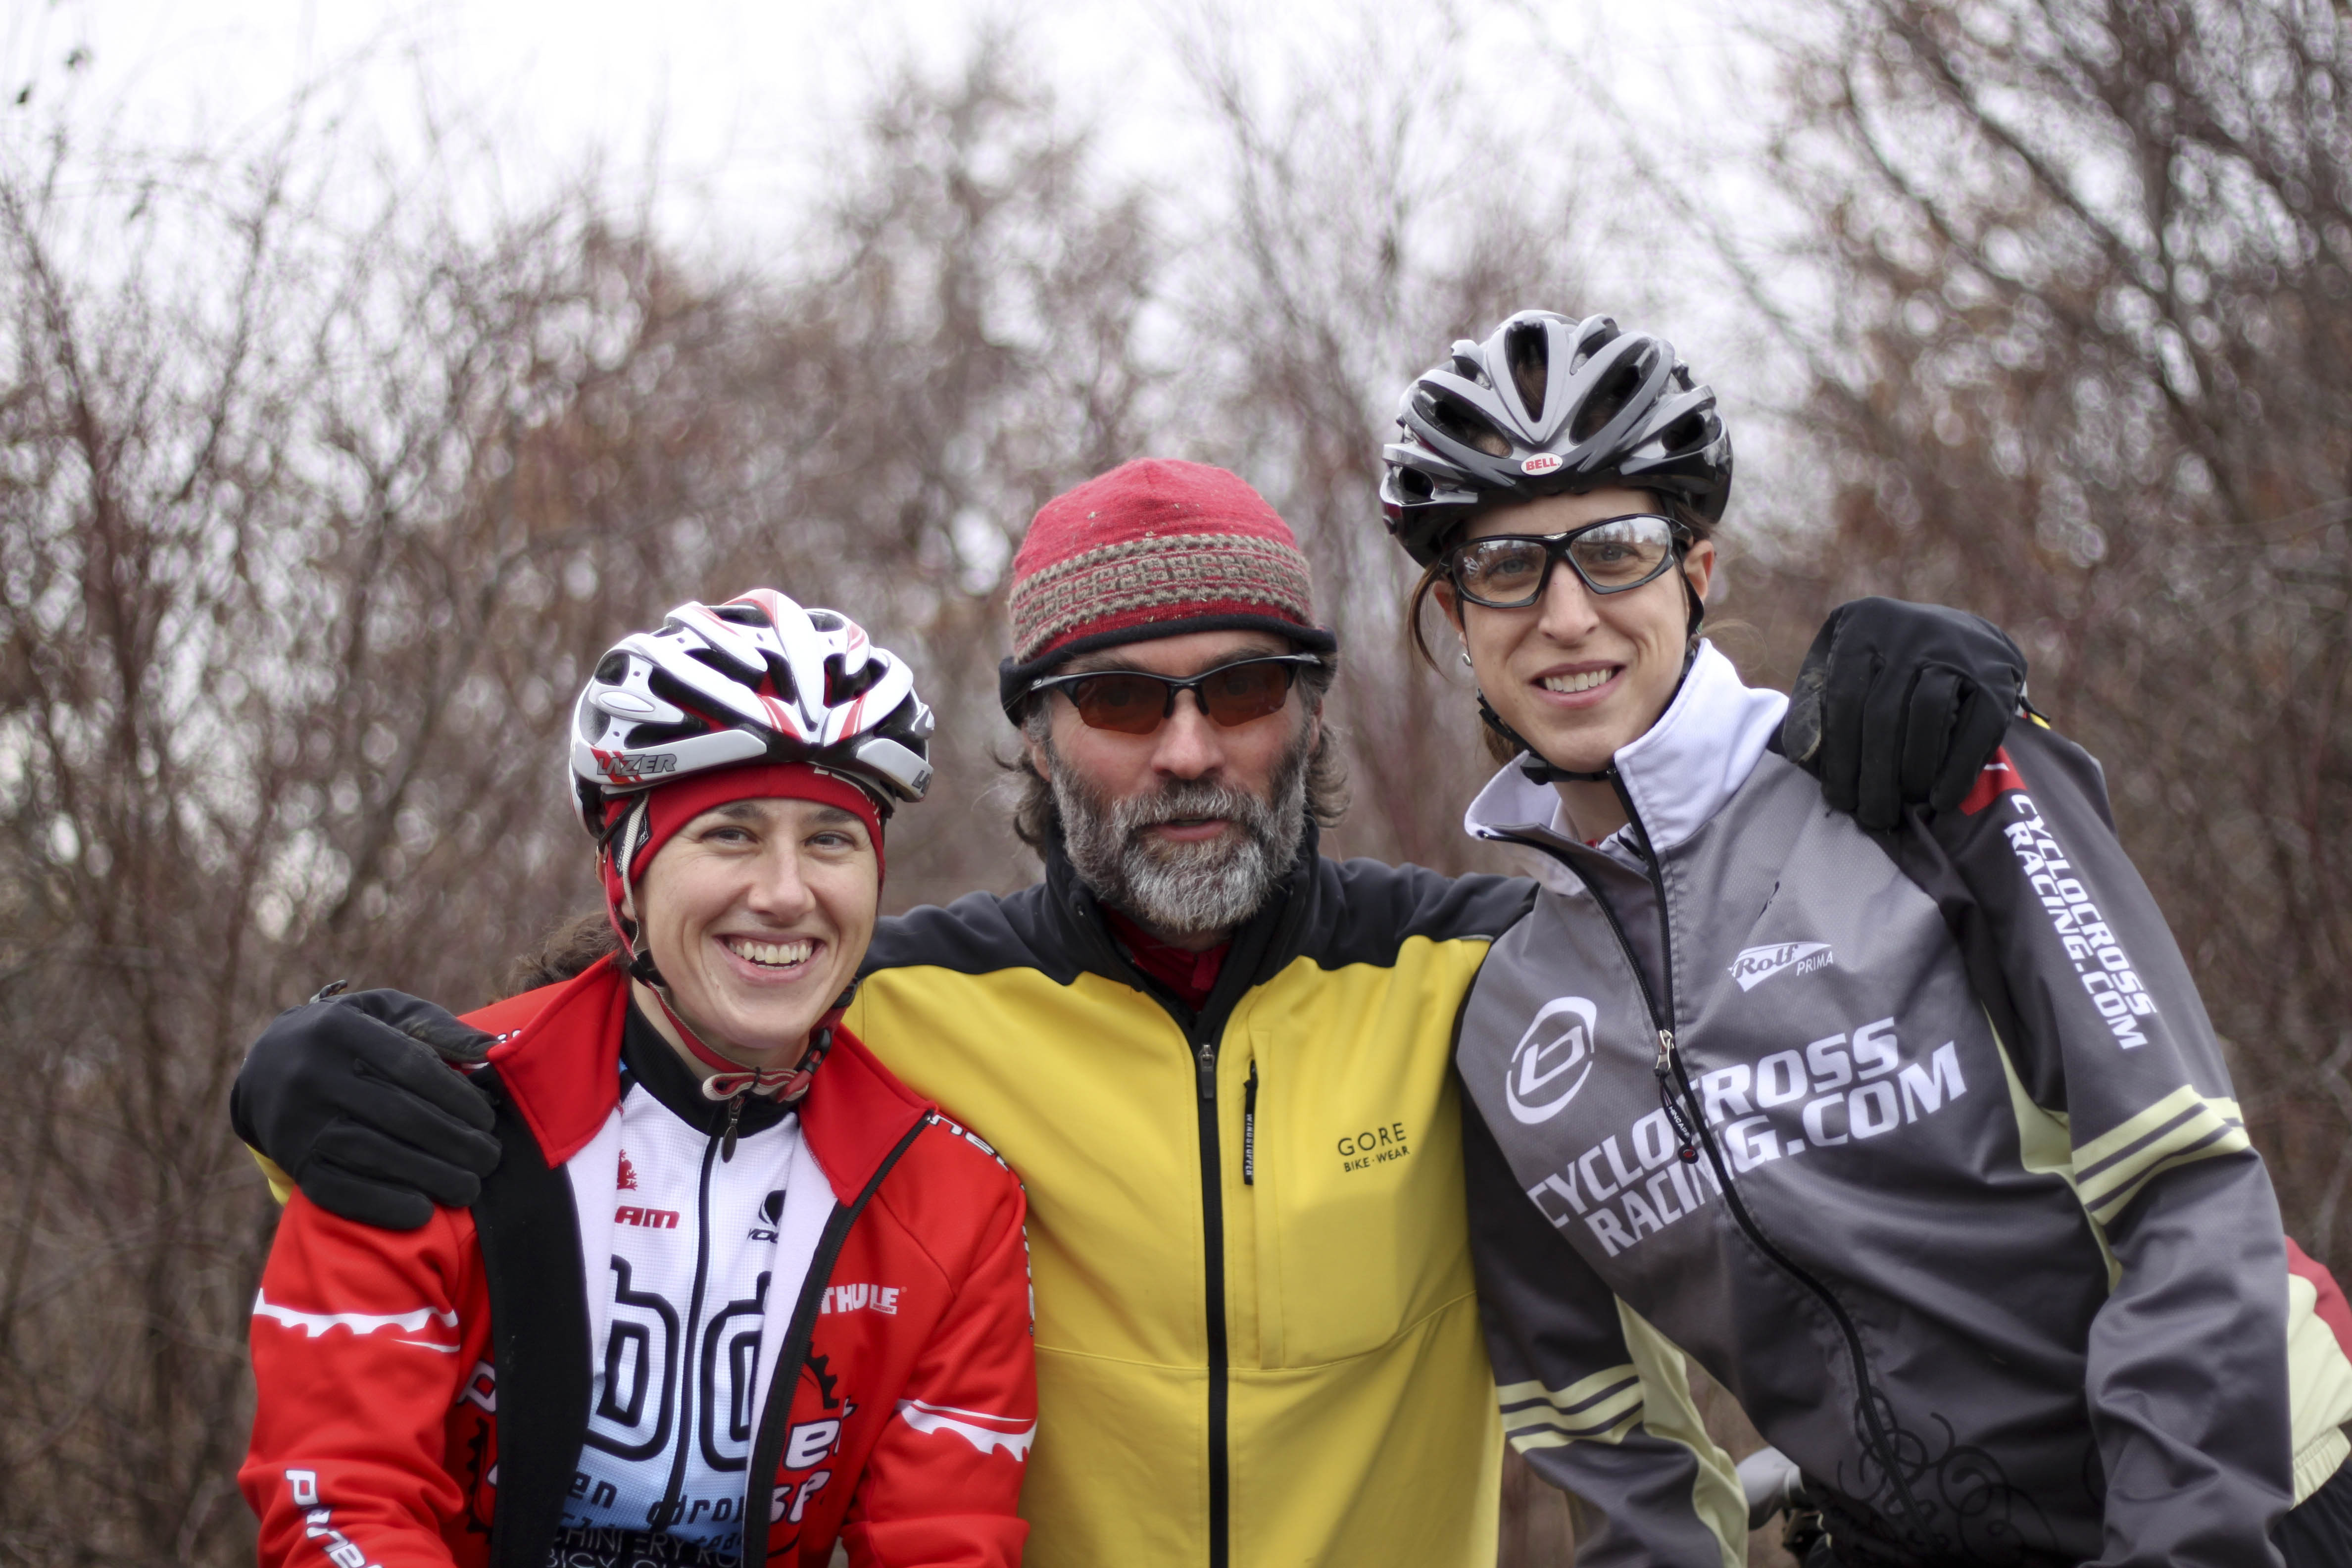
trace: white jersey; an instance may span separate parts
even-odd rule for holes
[[[625,1045],[625,1090],[603,1132],[567,1166],[582,1227],[585,1268],[593,1361],[588,1426],[549,1568],[603,1568],[643,1563],[729,1565],[740,1561],[746,1476],[761,1390],[809,1261],[805,1247],[777,1245],[793,1182],[824,1182],[803,1149],[798,1117],[748,1100],[731,1158],[721,1159],[725,1107],[705,1101],[686,1065],[633,1014]],[[664,1099],[703,1119],[709,1130],[690,1123]],[[609,1240],[593,1242],[609,1215]]]

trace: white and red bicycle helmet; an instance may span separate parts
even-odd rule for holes
[[[576,703],[571,762],[577,807],[590,834],[604,837],[612,802],[699,772],[760,762],[803,762],[845,777],[865,789],[886,817],[895,803],[920,801],[932,777],[927,747],[935,725],[905,662],[870,642],[863,628],[833,610],[804,608],[780,592],[760,587],[715,606],[691,601],[670,611],[658,630],[626,636],[602,658]]]
[[[661,840],[655,798],[665,786],[730,768],[820,782],[845,808],[864,803],[879,868],[881,824],[897,802],[920,801],[931,778],[927,744],[935,726],[903,660],[871,644],[863,629],[835,611],[804,608],[774,589],[754,589],[716,606],[691,602],[668,612],[660,629],[625,637],[600,659],[575,706],[570,771],[581,819],[599,843],[609,917],[621,942],[629,975],[649,987],[691,1054],[710,1068],[701,1091],[715,1101],[754,1093],[793,1104],[805,1093],[831,1043],[837,1004],[797,1065],[755,1068],[716,1051],[685,1023],[627,909],[634,865]]]

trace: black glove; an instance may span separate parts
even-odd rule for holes
[[[413,1230],[428,1222],[436,1205],[469,1206],[500,1156],[488,1098],[448,1064],[480,1062],[493,1039],[429,1003],[396,991],[377,990],[318,998],[280,1014],[255,1043],[233,1086],[229,1114],[237,1135],[284,1169],[314,1203],[347,1219],[387,1229]]]
[[[1952,608],[1874,597],[1851,601],[1833,611],[1816,636],[1799,675],[1781,731],[1784,753],[1820,779],[1826,803],[1873,828],[1892,829],[1906,806],[1925,805],[1941,812],[1959,805],[1997,749],[2023,696],[2027,662],[2013,640],[1986,619]]]

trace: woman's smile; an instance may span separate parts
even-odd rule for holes
[[[747,964],[755,977],[763,981],[775,978],[796,978],[809,972],[810,961],[820,944],[813,938],[767,940],[746,935],[730,934],[718,939],[730,954]]]
[[[1550,698],[1568,707],[1588,707],[1605,700],[1615,689],[1625,666],[1619,662],[1544,673],[1537,677],[1534,683]]]

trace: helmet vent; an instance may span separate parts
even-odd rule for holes
[[[768,651],[764,655],[767,679],[763,683],[770,694],[788,702],[798,701],[798,689],[788,662],[773,651]]]
[[[1511,328],[1505,337],[1505,356],[1519,397],[1531,416],[1538,420],[1542,417],[1548,385],[1549,342],[1546,329],[1541,322],[1530,321]]]
[[[761,666],[745,666],[730,658],[715,647],[702,647],[688,650],[687,656],[732,681],[756,680]]]
[[[830,633],[842,630],[846,624],[843,617],[830,611],[823,609],[809,609],[806,614],[812,628],[821,633]]]
[[[864,663],[855,677],[845,674],[843,656],[834,655],[825,659],[826,707],[836,707],[852,700],[872,689],[884,671],[878,662],[870,660]]]
[[[628,655],[615,648],[604,656],[595,668],[593,678],[596,681],[608,685],[618,685],[625,681],[629,668]]]
[[[624,749],[629,751],[649,750],[667,743],[707,732],[708,727],[698,722],[661,724],[646,723],[633,726],[624,742]]]
[[[1504,458],[1510,456],[1511,443],[1482,416],[1472,412],[1451,398],[1433,395],[1426,402],[1425,412],[1432,424],[1455,441],[1492,457]]]
[[[1621,363],[1582,403],[1571,426],[1571,440],[1580,443],[1591,439],[1622,414],[1640,391],[1645,379],[1645,363],[1638,356]]]
[[[656,668],[648,671],[646,688],[653,696],[695,717],[701,721],[688,723],[680,733],[701,733],[714,724],[723,724],[725,721],[713,718],[709,711],[709,702],[667,671]],[[635,734],[642,735],[658,726],[639,725]]]
[[[1707,423],[1702,416],[1695,412],[1676,420],[1660,435],[1660,444],[1666,453],[1675,454],[1696,448],[1705,445],[1708,437]]]
[[[719,618],[736,625],[756,627],[770,627],[773,624],[764,610],[756,605],[740,603],[729,603],[711,607],[711,613]]]

